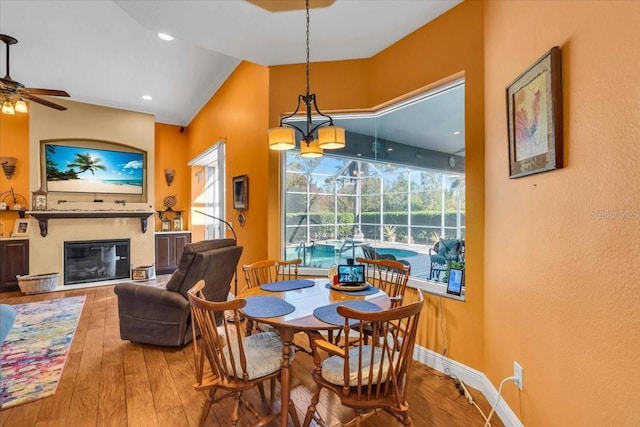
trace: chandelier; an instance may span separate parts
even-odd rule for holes
[[[269,142],[269,148],[273,150],[287,150],[295,148],[296,144],[295,134],[297,130],[301,134],[300,145],[300,156],[305,157],[321,157],[324,149],[337,149],[345,147],[345,128],[334,126],[332,118],[320,111],[317,105],[315,94],[310,94],[310,84],[309,71],[310,65],[309,50],[309,0],[306,0],[306,95],[298,95],[298,105],[293,113],[280,119],[279,126],[268,130]],[[306,131],[287,121],[298,113],[303,105],[306,111]],[[322,121],[314,125],[312,121],[312,111],[316,112],[316,116],[320,116]]]

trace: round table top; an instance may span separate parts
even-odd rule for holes
[[[283,316],[263,318],[253,318],[259,321],[277,327],[282,327],[300,330],[319,330],[338,329],[342,327],[323,322],[315,317],[313,312],[316,308],[349,300],[366,300],[386,309],[390,307],[391,302],[387,294],[381,290],[373,295],[359,296],[350,295],[344,292],[332,290],[325,286],[329,283],[327,278],[321,279],[310,279],[315,282],[315,286],[282,292],[273,292],[263,290],[259,287],[250,288],[238,294],[237,298],[248,298],[258,296],[271,296],[280,298],[295,307],[294,311]]]

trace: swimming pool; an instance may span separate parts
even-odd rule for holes
[[[357,242],[353,246],[351,242],[335,241],[327,241],[322,243],[316,243],[302,246],[290,247],[286,249],[286,259],[290,259],[299,258],[303,259],[303,265],[310,267],[316,267],[321,268],[328,267],[332,264],[346,264],[348,258],[364,257],[364,253],[359,245],[363,242]],[[412,250],[386,247],[381,247],[375,246],[375,250],[380,254],[392,255],[399,259],[411,261],[409,258],[419,256],[418,252]]]

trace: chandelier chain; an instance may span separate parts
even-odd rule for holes
[[[309,4],[309,0],[306,0],[306,94],[309,98],[310,90],[310,70],[309,72],[310,66],[310,25]]]

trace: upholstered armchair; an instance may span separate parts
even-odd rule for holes
[[[179,261],[178,267],[165,286],[153,286],[142,282],[117,284],[114,289],[118,299],[118,305],[121,339],[134,342],[166,346],[182,346],[192,340],[190,309],[187,292],[199,280],[205,280],[203,294],[208,301],[226,301],[230,288],[230,284],[236,269],[243,248],[232,239],[219,239],[192,243],[185,246]]]

